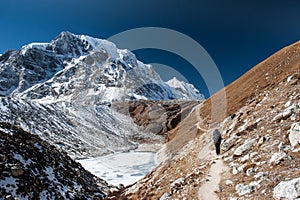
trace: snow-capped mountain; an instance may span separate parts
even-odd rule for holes
[[[116,45],[108,41],[94,38],[82,35],[77,35],[67,32],[63,32],[49,43],[34,43],[24,46],[18,51],[9,51],[0,57],[0,95],[5,96],[20,97],[24,99],[35,100],[42,103],[59,102],[65,101],[77,103],[90,104],[110,102],[114,100],[135,99],[166,100],[167,99],[203,99],[203,96],[191,85],[185,83],[184,90],[175,88],[161,80],[160,76],[155,72],[151,65],[147,65],[137,60],[134,54],[127,50],[123,50],[117,49]]]
[[[111,42],[82,35],[76,35],[64,31],[49,43],[32,43],[24,46],[19,50],[11,50],[4,53],[0,58],[0,111],[1,109],[0,120],[22,127],[26,131],[34,133],[50,143],[68,152],[71,157],[78,158],[97,156],[119,151],[126,151],[137,148],[138,141],[151,142],[163,141],[163,137],[141,131],[131,118],[115,111],[106,105],[116,101],[143,99],[159,100],[178,99],[200,99],[204,97],[191,85],[182,83],[184,89],[178,89],[177,85],[163,82],[160,77],[154,70],[151,65],[147,65],[137,60],[134,54],[127,50],[120,50]]]
[[[191,97],[195,97],[197,99],[203,99],[205,98],[204,95],[199,92],[194,86],[194,85],[187,83],[183,81],[180,81],[175,77],[170,80],[166,82],[169,86],[175,89],[174,92],[177,93],[179,94],[177,95],[183,95],[185,99],[186,98],[189,99]]]

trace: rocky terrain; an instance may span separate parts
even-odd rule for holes
[[[163,162],[143,179],[119,192],[110,195],[110,199],[159,199],[163,200],[170,199],[227,199],[235,200],[250,199],[298,199],[300,195],[299,184],[300,159],[299,155],[300,147],[300,42],[298,42],[281,50],[256,66],[236,81],[214,95],[202,104],[198,105],[175,129],[171,130],[168,134],[174,137],[158,152],[158,156]],[[212,131],[216,128],[220,129],[223,137],[220,156],[216,156],[212,140]],[[212,105],[218,111],[225,108],[226,116],[211,116]],[[221,104],[225,101],[222,97],[225,90],[227,103],[226,108]],[[220,102],[215,105],[211,102]]]
[[[132,101],[124,103],[125,102],[114,102],[112,108],[116,111],[125,115],[130,116],[135,124],[136,124],[146,132],[149,132],[160,135],[165,135],[166,139],[168,139],[168,135],[169,131],[173,129],[187,116],[194,107],[202,102],[202,100],[194,101],[196,100],[182,100],[162,101],[158,101],[140,100],[138,101]]]
[[[19,50],[10,50],[0,56],[0,128],[1,132],[0,189],[0,198],[11,199],[103,199],[111,190],[116,191],[114,187],[110,186],[104,181],[93,176],[72,159],[78,160],[138,149],[138,151],[157,151],[165,141],[169,139],[167,132],[177,126],[204,97],[193,85],[180,81],[175,78],[167,82],[162,81],[151,65],[144,64],[136,59],[135,55],[126,49],[120,50],[111,42],[83,35],[77,35],[67,32],[63,32],[48,43],[32,43],[24,46]]]
[[[37,136],[24,131],[20,128],[7,123],[0,122],[0,142],[1,146],[0,157],[0,199],[87,199],[103,199],[112,187],[108,185],[105,181],[100,179],[83,169],[83,167],[68,156],[65,152],[58,149],[42,140]]]

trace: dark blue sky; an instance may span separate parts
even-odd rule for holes
[[[32,42],[48,42],[62,31],[66,30],[78,34],[84,34],[102,38],[106,38],[125,30],[141,27],[162,27],[172,29],[188,35],[204,47],[211,56],[221,72],[225,85],[233,81],[261,61],[283,47],[300,40],[300,1],[296,0],[274,1],[262,1],[254,0],[250,1],[230,0],[225,1],[217,0],[192,0],[188,1],[180,0],[105,0],[21,0],[0,1],[0,22],[1,26],[0,37],[0,54],[9,49],[19,49],[22,45]],[[173,54],[157,50],[140,50],[135,52],[140,60],[146,63],[154,62],[166,64],[173,67],[185,75],[188,80],[199,88],[208,97],[207,88],[199,76],[195,76],[190,65],[184,60]]]

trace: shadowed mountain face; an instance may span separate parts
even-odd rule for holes
[[[110,188],[106,182],[85,171],[81,165],[74,161],[64,152],[42,140],[37,136],[24,131],[20,128],[7,123],[0,122],[0,142],[1,146],[0,157],[0,196],[4,198],[10,195],[15,198],[22,199],[103,199],[107,194]]]
[[[169,132],[172,138],[158,154],[165,161],[144,178],[113,197],[117,199],[121,198],[126,199],[199,199],[206,198],[213,199],[217,198],[224,199],[298,199],[300,191],[298,186],[300,175],[300,159],[299,155],[300,147],[300,123],[300,41],[294,44],[284,48],[256,66],[240,78],[191,111],[189,115],[174,129]],[[212,134],[216,127],[220,130],[223,139],[221,145],[221,155],[216,158]],[[211,117],[212,105],[214,110],[221,112],[225,108],[226,116],[217,116]],[[226,94],[227,105],[224,97],[224,90]],[[218,181],[210,180],[217,177]],[[211,191],[204,190],[209,187]]]
[[[128,103],[120,102],[115,102],[113,105],[113,110],[117,111],[131,117],[134,123],[136,124],[145,131],[164,136],[168,141],[170,138],[169,131],[174,129],[191,111],[191,110],[202,101],[184,101],[180,100],[168,101],[158,101],[140,100],[138,101],[133,101]]]

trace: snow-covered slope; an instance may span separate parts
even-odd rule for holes
[[[48,104],[41,104],[24,100],[9,99],[1,97],[0,100],[0,121],[4,121],[21,127],[25,130],[36,134],[50,143],[66,151],[72,158],[83,158],[97,156],[115,152],[126,151],[137,148],[136,138],[149,142],[154,141],[158,142],[162,139],[158,136],[146,134],[139,130],[138,126],[133,123],[131,119],[119,113],[115,112],[107,106],[99,105],[84,106],[64,103]]]
[[[166,82],[169,86],[175,89],[174,93],[180,95],[181,95],[185,96],[183,97],[188,99],[192,97],[196,99],[203,99],[205,98],[204,95],[199,92],[194,86],[194,85],[187,83],[183,81],[180,81],[175,77],[170,80]]]

